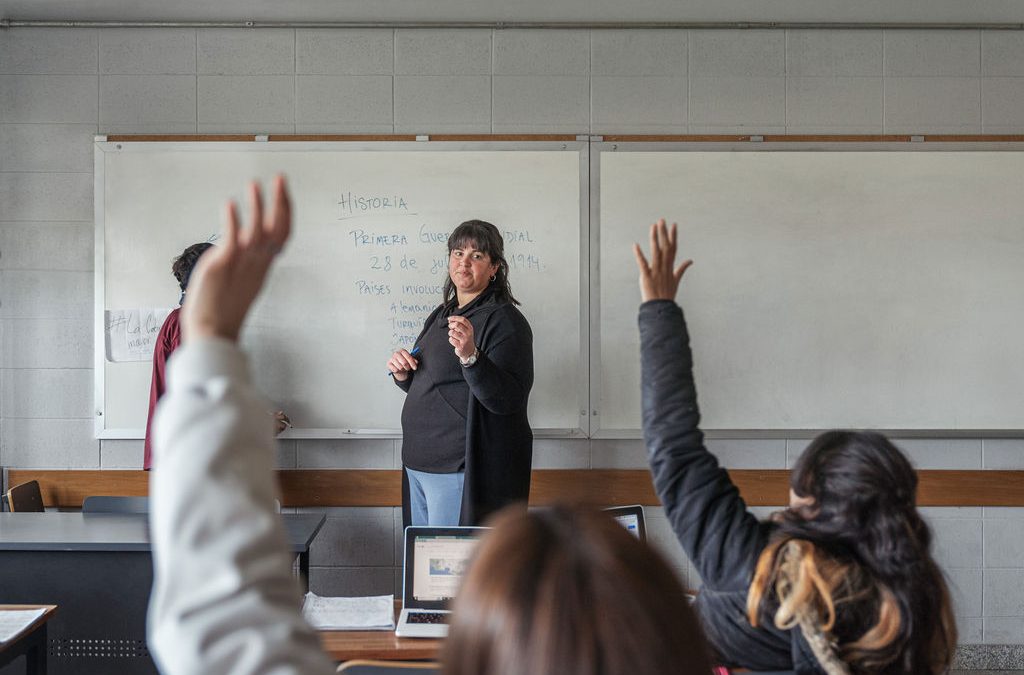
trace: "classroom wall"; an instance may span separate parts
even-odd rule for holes
[[[699,133],[1024,133],[1024,33],[1017,31],[613,30],[47,29],[0,30],[0,466],[41,468],[139,468],[142,441],[98,441],[93,438],[92,400],[93,216],[93,135],[97,133]],[[963,642],[1024,643],[1024,509],[926,508],[937,537],[937,555],[954,585]],[[312,553],[312,590],[324,594],[388,593],[398,588],[400,514],[392,508],[328,509],[329,520]],[[958,438],[902,442],[918,467],[945,469],[1024,469],[1024,440]],[[278,462],[283,467],[398,468],[400,440],[281,441]],[[630,468],[646,466],[640,441],[538,440],[534,465],[540,468]],[[737,468],[789,467],[808,439],[725,439],[710,443],[726,466]],[[700,580],[680,552],[660,510],[651,508],[651,536],[672,558],[684,581],[695,586]]]

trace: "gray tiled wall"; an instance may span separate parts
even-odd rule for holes
[[[0,31],[0,464],[6,467],[139,468],[142,441],[96,441],[92,435],[92,136],[97,133],[440,133],[940,133],[1024,133],[1024,33],[1016,31],[746,30],[365,30],[73,29],[39,28]],[[1024,509],[925,509],[936,534],[936,550],[954,588],[962,636],[966,642],[1024,643]],[[327,509],[329,521],[313,552],[313,589],[323,593],[391,592],[398,585],[400,518],[396,509]],[[919,467],[1024,469],[1024,440],[910,439],[901,443]],[[287,467],[393,468],[399,464],[400,441],[283,441],[277,461]],[[539,439],[535,464],[542,468],[643,467],[645,454],[639,441]],[[716,439],[711,446],[731,468],[781,468],[792,465],[807,439]],[[650,509],[650,537],[667,553],[686,584],[700,584],[658,509]]]

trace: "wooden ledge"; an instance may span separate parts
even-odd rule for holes
[[[277,471],[284,507],[392,507],[401,505],[401,470],[282,469]],[[659,506],[648,471],[643,469],[564,469],[560,470],[534,470],[530,504],[542,505],[561,500],[581,500],[602,505],[642,504],[648,506]],[[920,470],[918,506],[992,507],[1024,506],[1024,471],[974,470]],[[7,485],[17,485],[30,480],[39,480],[45,505],[52,507],[80,508],[84,497],[92,495],[114,495],[139,496],[148,494],[148,472],[137,470],[49,470],[9,469]],[[729,472],[749,506],[782,506],[788,503],[788,470],[736,470]]]
[[[421,135],[413,134],[270,134],[266,136],[268,142],[415,142],[423,135],[432,142],[577,142],[577,136],[572,134],[434,134],[426,133]],[[108,142],[169,142],[256,142],[260,136],[256,134],[113,134],[105,136]]]

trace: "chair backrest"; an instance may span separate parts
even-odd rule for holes
[[[409,662],[387,661],[352,660],[341,663],[337,668],[337,672],[347,675],[415,675],[419,673],[440,673],[440,665],[434,662]]]
[[[149,501],[147,496],[88,496],[83,500],[82,511],[88,513],[110,513],[133,514],[149,514]]]
[[[8,505],[12,512],[41,512],[45,511],[39,484],[36,479],[10,488],[7,492]]]

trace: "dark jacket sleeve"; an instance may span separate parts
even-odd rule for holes
[[[756,559],[767,541],[767,526],[759,523],[749,512],[728,474],[704,445],[703,434],[699,428],[699,414],[688,335],[682,311],[673,301],[661,300],[644,303],[640,309],[639,320],[641,340],[643,429],[655,488],[674,532],[708,588],[715,590],[745,590],[749,584]]]
[[[463,369],[463,374],[473,396],[490,412],[502,415],[514,414],[526,407],[534,376],[532,331],[525,317],[512,304],[505,304],[490,314],[487,326],[478,346],[480,356],[473,366]]]

